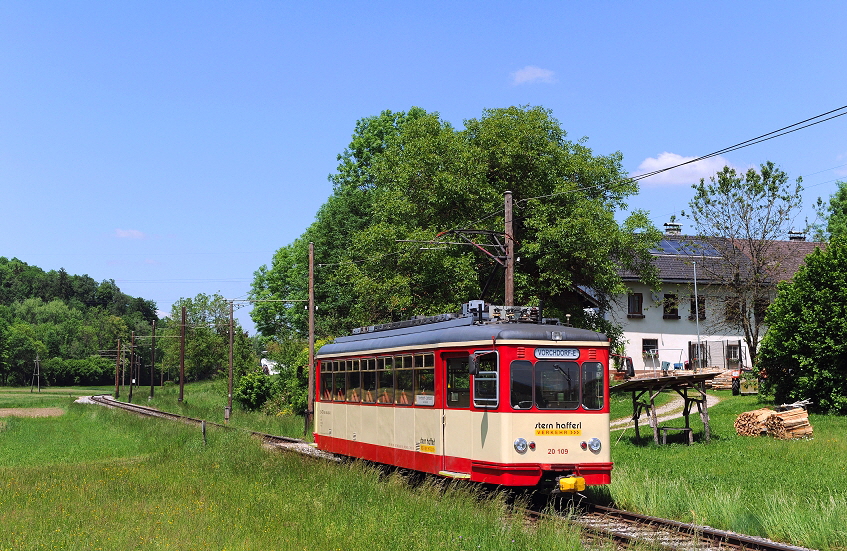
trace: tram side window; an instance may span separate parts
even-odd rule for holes
[[[399,405],[411,405],[413,402],[413,367],[411,355],[395,356],[395,370],[396,376],[395,399],[395,403]]]
[[[468,369],[468,360],[466,356],[459,358],[451,358],[447,360],[447,406],[455,408],[470,408],[470,375]]]
[[[435,402],[434,398],[435,392],[434,354],[419,354],[414,356],[414,387],[415,405],[424,406],[433,406]]]
[[[333,362],[333,397],[334,401],[344,401],[346,397],[346,384],[345,375],[347,362],[342,360],[343,361]]]
[[[562,361],[538,361],[535,366],[535,396],[536,406],[540,409],[578,409],[580,402],[580,371],[579,366],[576,362]]]
[[[377,396],[377,383],[376,360],[375,358],[369,358],[361,360],[362,397],[362,401],[365,403],[374,403]]]
[[[511,367],[511,383],[510,398],[512,409],[531,409],[533,402],[533,366],[531,362],[522,360],[512,362]]]
[[[594,410],[602,409],[604,406],[604,372],[603,365],[598,362],[584,362],[582,365],[582,379],[583,383],[582,396],[583,407],[587,409]]]
[[[382,357],[377,359],[378,389],[378,397],[377,402],[381,404],[393,404],[394,400],[394,370],[392,357]]]
[[[474,403],[475,407],[497,407],[499,402],[498,397],[499,378],[498,359],[496,352],[491,352],[477,355],[478,367],[478,371],[474,377],[473,393]]]
[[[322,361],[320,365],[321,373],[320,379],[321,399],[323,401],[332,401],[333,383],[332,385],[333,377],[333,362],[329,361]]]
[[[361,383],[360,360],[352,360],[347,362],[347,379],[346,400],[349,402],[361,402]]]

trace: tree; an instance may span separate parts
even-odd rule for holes
[[[704,277],[728,293],[726,309],[733,314],[710,322],[714,328],[724,328],[741,332],[748,348],[752,365],[756,364],[758,348],[764,322],[765,310],[775,294],[777,282],[785,276],[783,265],[789,252],[782,244],[801,205],[801,177],[791,184],[787,175],[769,161],[760,166],[760,171],[751,168],[743,175],[727,165],[706,184],[705,179],[692,186],[696,193],[690,203],[690,217],[694,223],[699,237],[715,248],[722,258],[720,263],[703,263]]]
[[[157,348],[161,346],[164,352],[164,368],[174,371],[179,367],[180,343],[178,337],[181,331],[181,308],[186,306],[186,334],[185,357],[186,377],[191,380],[204,380],[229,371],[229,302],[219,294],[209,295],[201,293],[193,298],[184,298],[173,304],[170,316],[159,335],[166,337],[157,342]],[[250,367],[258,365],[250,341],[238,322],[234,320],[234,341],[233,362],[235,374],[246,373]]]
[[[781,282],[776,298],[770,307],[765,320],[770,328],[762,341],[759,366],[763,374],[763,390],[773,393],[778,402],[791,402],[806,399],[813,400],[812,408],[824,412],[847,414],[847,268],[847,236],[833,238],[827,246],[811,253],[790,282]]]
[[[847,235],[847,181],[836,181],[837,191],[831,195],[828,203],[825,205],[819,197],[815,207],[819,222],[811,226],[812,235],[816,241],[826,241],[833,238]]]
[[[358,122],[351,146],[340,156],[339,172],[331,177],[335,191],[302,237],[277,252],[271,266],[258,269],[253,286],[253,298],[306,299],[306,266],[308,241],[316,242],[316,297],[319,307],[317,335],[330,336],[345,333],[355,326],[407,318],[413,315],[456,311],[462,302],[481,297],[494,303],[503,301],[502,273],[492,260],[474,248],[451,245],[436,236],[447,230],[469,228],[503,232],[503,193],[510,190],[515,200],[514,216],[520,260],[516,284],[516,303],[543,305],[547,316],[573,314],[573,321],[584,317],[580,290],[589,289],[602,305],[626,290],[618,275],[620,267],[636,271],[649,280],[651,272],[649,249],[660,237],[643,212],[635,211],[620,225],[615,219],[615,211],[626,209],[626,198],[637,192],[637,184],[625,177],[620,154],[596,155],[582,142],[572,143],[550,112],[538,106],[484,110],[482,118],[466,120],[464,130],[456,130],[437,115],[416,108],[402,114],[388,112]],[[264,334],[305,334],[306,311],[299,306],[264,303],[253,310],[257,326]]]

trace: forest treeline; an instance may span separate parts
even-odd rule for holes
[[[36,359],[40,359],[42,373],[48,384],[107,384],[114,379],[114,360],[102,357],[101,352],[114,349],[119,338],[127,341],[134,330],[137,334],[150,335],[152,321],[157,319],[155,302],[123,293],[111,278],[99,283],[87,275],[69,275],[64,269],[47,271],[15,258],[0,257],[0,385],[30,384]]]

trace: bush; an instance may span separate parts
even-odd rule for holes
[[[763,391],[774,394],[776,402],[792,402],[805,399],[813,400],[812,410],[840,414],[847,414],[847,380],[844,373],[844,360],[847,356],[847,238],[836,238],[825,247],[811,253],[790,282],[780,283],[777,297],[768,309],[765,322],[770,327],[761,344],[758,366],[763,372]]]
[[[233,399],[240,404],[242,408],[248,411],[254,411],[258,409],[273,396],[274,385],[271,377],[260,372],[252,372],[241,377],[233,393]]]

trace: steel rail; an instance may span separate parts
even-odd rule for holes
[[[269,434],[242,428],[203,420],[139,405],[116,400],[109,395],[91,396],[92,401],[106,406],[119,408],[146,416],[164,418],[199,425],[204,423],[208,426],[212,426],[229,430],[239,430],[244,431],[253,436],[259,437],[266,441],[278,443],[291,444],[298,444],[309,445],[309,443],[300,439]]]
[[[752,551],[812,551],[807,548],[704,526],[651,516],[593,504],[588,507],[590,512],[570,519],[575,523],[592,532],[610,535],[617,541],[644,542],[671,549],[696,549],[700,551],[735,549],[742,549]]]

